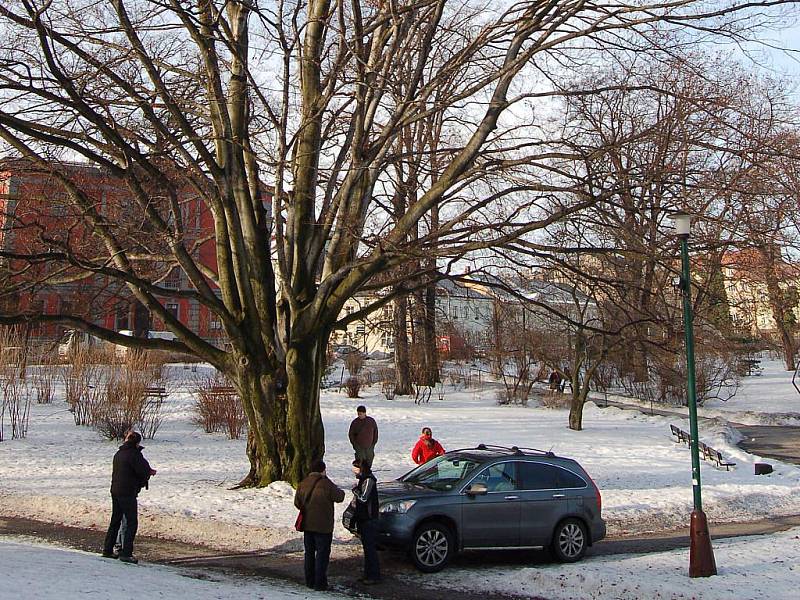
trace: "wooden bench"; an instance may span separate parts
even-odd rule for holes
[[[165,387],[147,387],[144,392],[145,397],[150,397],[157,398],[162,400],[169,396],[169,393],[167,392]]]
[[[231,386],[215,386],[208,389],[205,393],[211,396],[239,396],[235,388]]]
[[[698,440],[698,447],[699,453],[703,459],[713,463],[719,468],[724,467],[728,471],[731,466],[736,466],[734,462],[725,461],[720,452],[704,443]],[[691,435],[674,425],[670,423],[670,429],[673,436],[675,436],[677,443],[682,443],[691,444]]]
[[[724,460],[720,452],[710,447],[706,447],[707,451],[708,460],[716,464],[720,468],[724,466],[727,472],[731,466],[735,466],[736,463],[727,461]]]
[[[688,446],[691,442],[691,438],[690,434],[675,426],[670,423],[670,428],[673,435],[676,437],[676,441],[680,443],[686,443]]]

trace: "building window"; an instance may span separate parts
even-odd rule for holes
[[[388,349],[394,349],[394,344],[393,335],[388,332],[383,332],[381,338],[381,342],[382,346]]]
[[[179,305],[174,303],[167,303],[165,306],[166,309],[174,318],[179,319]]]

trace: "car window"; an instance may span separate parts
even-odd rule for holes
[[[558,489],[563,486],[559,484],[559,471],[563,470],[550,464],[534,462],[522,462],[520,465],[520,477],[522,485],[522,489],[529,490],[554,489]]]
[[[441,491],[446,491],[452,489],[460,481],[469,475],[478,465],[477,461],[463,457],[442,455],[416,468],[402,477],[401,481],[427,487]]]
[[[558,475],[559,487],[570,489],[578,489],[587,487],[587,482],[581,477],[571,471],[561,468],[563,469],[558,469]]]
[[[518,489],[515,465],[515,462],[505,462],[492,465],[483,470],[471,483],[485,483],[488,492],[496,492],[509,491]]]

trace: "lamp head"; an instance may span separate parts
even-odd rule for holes
[[[674,222],[675,231],[678,236],[690,236],[692,215],[685,212],[679,211],[672,214],[670,217]]]

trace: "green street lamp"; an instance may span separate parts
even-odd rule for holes
[[[680,212],[672,215],[675,225],[675,230],[680,240],[681,252],[681,287],[683,299],[683,308],[687,371],[687,392],[691,438],[690,443],[694,508],[691,514],[690,529],[690,554],[689,577],[707,577],[717,574],[716,566],[706,516],[702,508],[702,502],[696,391],[696,385],[690,269],[688,249],[688,244],[691,228],[691,215]]]

